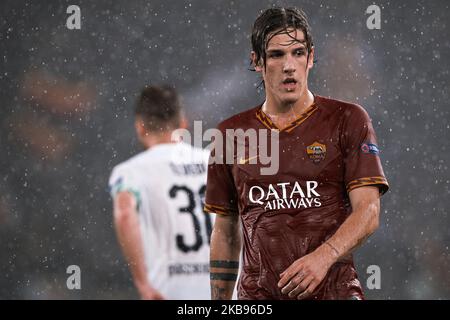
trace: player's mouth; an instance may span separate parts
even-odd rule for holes
[[[295,90],[297,82],[298,81],[293,78],[287,78],[283,80],[282,84],[283,88],[287,90],[287,91],[291,91]]]

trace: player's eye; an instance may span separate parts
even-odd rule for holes
[[[273,52],[269,52],[268,57],[271,58],[278,58],[283,56],[284,54],[283,52],[279,51],[271,51]]]
[[[305,54],[305,50],[303,49],[297,49],[294,51],[294,55],[299,56],[303,56]]]

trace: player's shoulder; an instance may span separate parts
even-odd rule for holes
[[[144,163],[146,158],[148,157],[147,154],[148,149],[145,151],[141,152],[122,162],[114,166],[112,171],[113,173],[118,172],[123,172],[121,173],[127,172],[131,172]]]
[[[236,114],[220,122],[217,126],[219,130],[232,129],[245,128],[249,126],[251,126],[252,121],[256,118],[255,116],[258,109],[261,108],[262,103],[258,105],[239,113]]]
[[[339,113],[346,117],[367,117],[368,114],[364,107],[360,105],[355,103],[342,100],[335,99],[318,95],[316,95],[315,98],[317,104],[323,107],[323,111],[331,113]]]

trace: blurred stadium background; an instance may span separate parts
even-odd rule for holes
[[[251,26],[259,11],[273,4],[301,6],[308,14],[312,25],[318,62],[310,76],[310,86],[314,93],[356,102],[364,106],[372,117],[382,151],[382,162],[392,189],[382,198],[381,227],[356,254],[357,267],[364,287],[368,276],[366,266],[377,265],[381,267],[381,290],[365,290],[368,299],[450,299],[449,217],[450,195],[449,155],[450,151],[449,78],[450,44],[448,20],[450,13],[448,1],[238,1],[3,1],[1,3],[0,41],[1,152],[0,165],[0,299],[131,299],[138,298],[116,241],[112,223],[111,200],[107,191],[107,179],[113,166],[139,151],[133,128],[133,110],[136,94],[147,83],[171,83],[181,92],[191,121],[202,119],[204,128],[214,127],[220,120],[263,101],[263,94],[257,88],[259,80],[256,74],[248,71]],[[381,30],[367,30],[365,8],[374,3],[381,7]],[[66,29],[67,6],[75,4],[81,7],[81,30]],[[81,268],[81,290],[68,290],[66,268],[73,263]]]

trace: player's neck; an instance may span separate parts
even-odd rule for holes
[[[267,114],[271,116],[279,116],[277,117],[289,116],[292,114],[299,115],[303,113],[307,108],[313,104],[314,100],[314,95],[307,89],[303,95],[294,103],[284,103],[277,100],[270,96],[266,96],[266,100],[263,106],[263,111]]]
[[[140,140],[145,149],[148,149],[160,144],[176,143],[172,139],[172,132],[164,132],[166,133],[156,134],[149,134],[144,137],[143,136]]]

